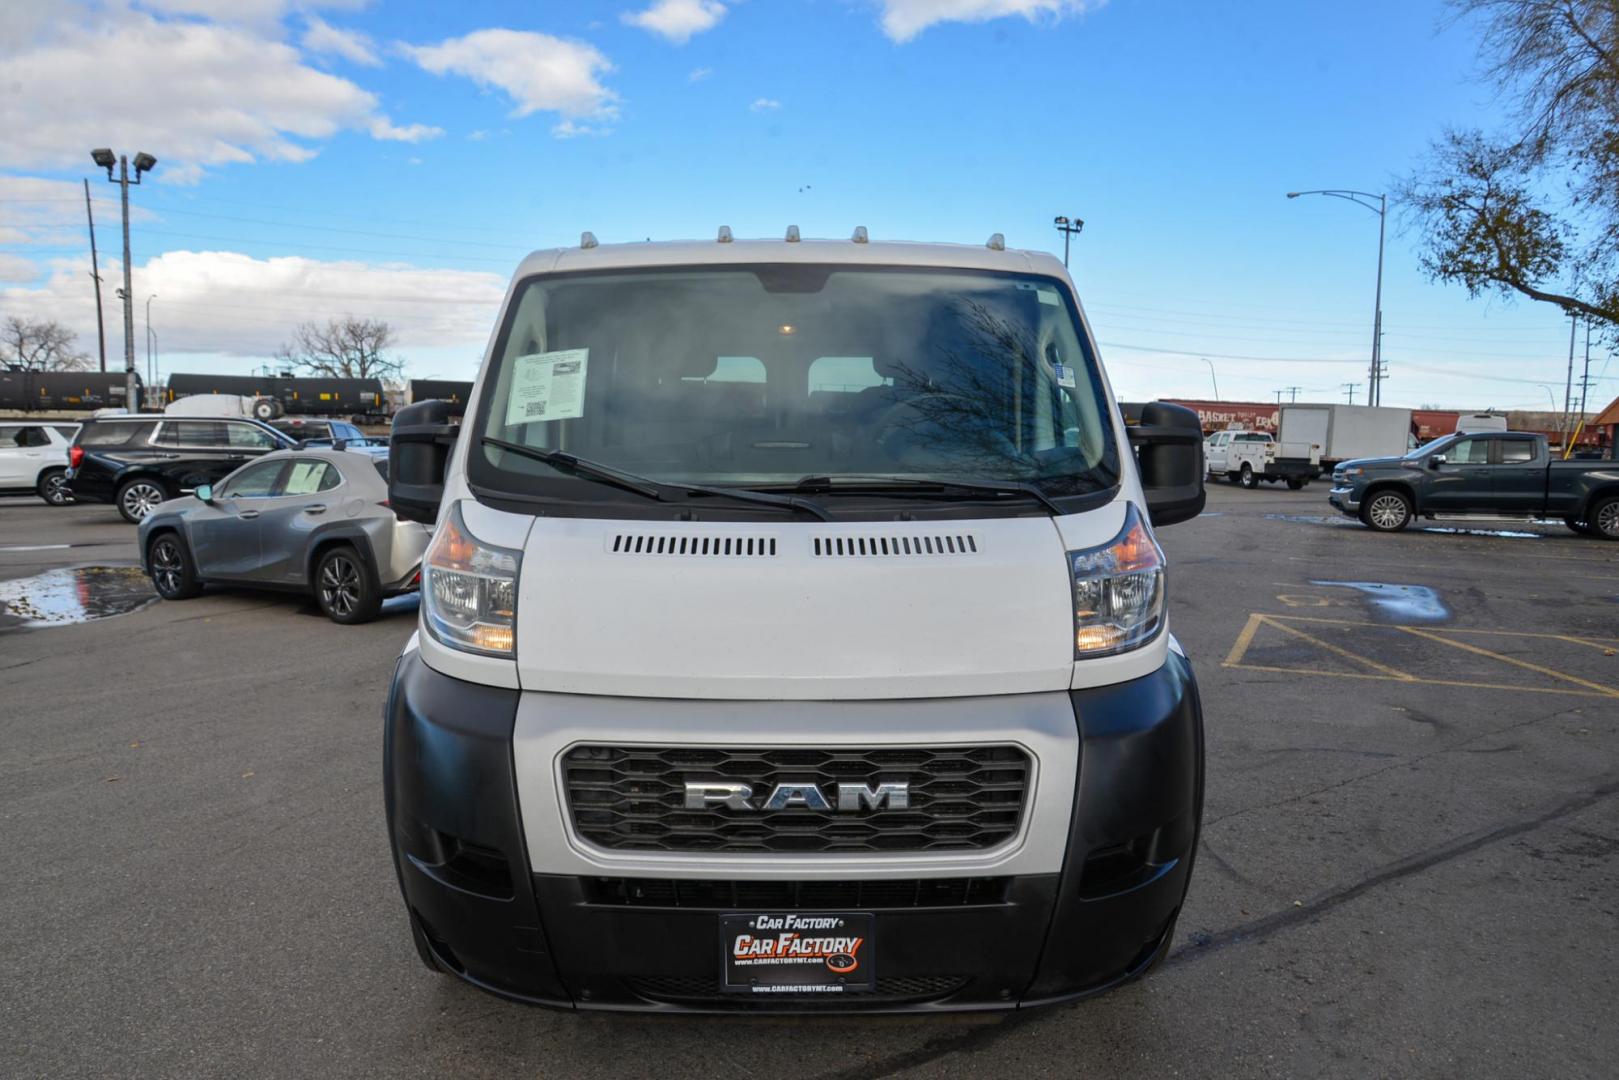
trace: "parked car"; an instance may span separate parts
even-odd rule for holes
[[[1256,431],[1233,430],[1213,433],[1205,441],[1205,459],[1210,481],[1223,476],[1247,489],[1257,488],[1261,481],[1272,483],[1284,481],[1291,490],[1300,490],[1318,471],[1319,450],[1304,446],[1302,458],[1285,460],[1279,457],[1279,446],[1270,434]]]
[[[128,414],[96,417],[84,422],[72,445],[66,482],[71,496],[78,501],[114,504],[127,521],[138,523],[160,504],[220,480],[250,460],[277,450],[295,447],[295,441],[259,421],[237,417],[215,418],[170,417],[160,414]]]
[[[1619,462],[1561,461],[1550,458],[1545,435],[1522,432],[1456,434],[1430,442],[1402,456],[1348,461],[1334,470],[1330,504],[1378,531],[1399,531],[1417,516],[1437,520],[1559,520],[1578,533],[1619,541]]]
[[[306,447],[331,447],[340,440],[349,448],[387,447],[387,439],[374,439],[354,424],[337,420],[288,418],[271,422],[271,426],[293,439],[303,442]]]
[[[201,484],[192,497],[162,503],[144,518],[137,533],[143,564],[161,598],[178,601],[197,596],[207,582],[228,582],[261,588],[312,593],[323,612],[334,621],[351,625],[375,618],[385,597],[415,590],[430,531],[423,525],[398,519],[388,505],[385,472],[368,458],[340,451],[304,449],[274,452],[236,470],[217,485]]]
[[[0,423],[0,494],[35,494],[52,506],[65,505],[70,499],[64,483],[69,461],[69,449],[78,425],[54,425],[42,423]]]

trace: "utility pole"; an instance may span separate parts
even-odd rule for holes
[[[1353,405],[1355,394],[1361,384],[1355,383],[1342,384],[1348,395],[1348,404]]]
[[[1590,382],[1589,370],[1590,362],[1590,320],[1587,316],[1586,323],[1585,346],[1585,353],[1581,384],[1580,412],[1581,420],[1585,418],[1587,406],[1587,394]]]
[[[1566,443],[1566,435],[1569,425],[1569,416],[1571,408],[1572,370],[1575,351],[1575,344],[1578,322],[1577,316],[1571,315],[1571,328],[1569,352],[1565,388],[1565,397],[1563,409],[1563,416],[1560,431],[1563,435]]]
[[[145,308],[146,362],[146,380],[149,386],[155,383],[153,363],[155,350],[156,338],[151,328],[150,311],[151,301],[156,298],[154,293],[147,297]]]
[[[1073,236],[1083,231],[1084,221],[1076,217],[1058,216],[1054,220],[1054,225],[1064,236],[1064,250],[1063,263],[1066,269],[1069,265],[1070,241]]]
[[[1303,387],[1295,386],[1291,386],[1286,388],[1285,388],[1290,394],[1290,402],[1296,403],[1297,399],[1297,393]]]
[[[124,309],[126,394],[125,407],[133,411],[139,410],[139,377],[135,364],[131,254],[129,219],[129,186],[133,183],[139,186],[143,174],[155,167],[158,159],[145,152],[137,153],[134,160],[135,177],[132,182],[129,177],[129,162],[126,156],[115,156],[110,149],[99,148],[92,151],[92,159],[97,165],[106,169],[109,181],[119,184],[121,191],[123,238],[123,272],[124,284],[122,292]],[[118,178],[113,180],[113,166],[118,166]]]
[[[98,334],[100,372],[106,373],[106,348],[101,289],[101,280],[99,275],[97,251],[88,179],[83,180],[84,187],[90,246],[92,257],[92,276],[95,286]]]

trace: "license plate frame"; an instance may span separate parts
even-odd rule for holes
[[[718,918],[721,992],[770,996],[808,996],[823,997],[876,991],[876,916],[869,912],[752,911],[723,913]]]

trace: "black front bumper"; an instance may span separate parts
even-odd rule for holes
[[[1202,807],[1203,745],[1201,714],[1190,665],[1174,652],[1156,673],[1130,682],[1071,693],[1080,739],[1080,769],[1065,861],[1060,873],[954,883],[918,883],[912,895],[896,882],[876,904],[867,888],[855,907],[844,901],[804,906],[876,912],[879,984],[875,993],[793,998],[719,993],[718,912],[780,909],[764,895],[793,883],[702,883],[678,900],[659,883],[531,873],[522,838],[511,751],[519,692],[463,682],[436,673],[410,652],[396,669],[386,714],[385,785],[390,836],[413,935],[424,962],[501,996],[555,1007],[661,1011],[915,1012],[1004,1008],[1066,1000],[1107,988],[1149,970],[1165,952],[1189,882]]]

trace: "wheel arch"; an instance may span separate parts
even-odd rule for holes
[[[186,548],[188,555],[190,551],[190,541],[180,524],[174,521],[166,521],[150,528],[141,544],[140,551],[141,567],[149,576],[151,572],[151,552],[157,541],[165,535],[174,534]],[[191,555],[194,564],[195,556]]]
[[[1366,487],[1358,501],[1363,507],[1379,494],[1391,490],[1403,495],[1411,502],[1413,516],[1419,515],[1422,511],[1420,501],[1414,488],[1407,482],[1396,479],[1374,481]]]
[[[1600,484],[1587,494],[1583,501],[1579,515],[1589,521],[1590,513],[1600,501],[1610,497],[1619,496],[1619,482],[1606,482]]]
[[[320,559],[335,546],[350,546],[356,549],[373,581],[378,581],[377,559],[370,538],[360,526],[347,523],[337,523],[314,535],[306,553],[303,570],[305,583],[312,588],[315,581],[315,571]]]

